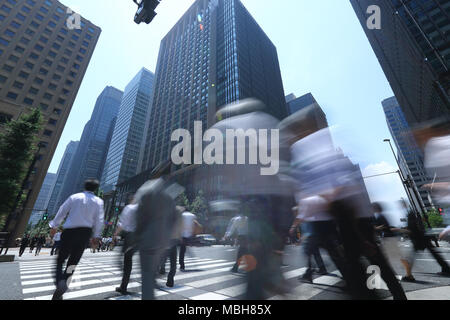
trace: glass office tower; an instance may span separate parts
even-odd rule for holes
[[[282,81],[276,48],[264,32],[239,0],[197,0],[164,38],[161,43],[156,73],[153,107],[148,119],[148,127],[143,161],[141,171],[148,170],[169,159],[172,146],[171,135],[174,130],[182,128],[193,132],[194,121],[202,121],[204,130],[215,123],[215,114],[223,106],[251,97],[259,99],[266,104],[270,113],[280,119],[287,117],[287,112]]]
[[[154,74],[143,67],[127,86],[123,95],[106,160],[102,176],[101,185],[101,189],[105,192],[113,190],[117,184],[137,174],[142,156],[143,145],[147,116],[151,110],[151,104],[153,89]]]

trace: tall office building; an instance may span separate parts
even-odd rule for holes
[[[188,10],[164,38],[161,43],[156,73],[153,107],[149,116],[149,120],[142,171],[152,169],[161,162],[169,160],[172,147],[171,135],[174,130],[182,128],[193,131],[194,121],[203,121],[203,130],[214,124],[216,112],[223,106],[251,97],[259,99],[266,104],[270,113],[280,119],[287,116],[286,104],[284,98],[284,92],[276,48],[264,32],[239,0],[197,0]]]
[[[41,218],[45,212],[47,208],[54,186],[56,181],[57,175],[53,173],[47,173],[34,206],[31,216],[29,220],[28,224],[32,223],[33,225],[37,223]]]
[[[67,146],[64,153],[63,157],[58,168],[56,181],[47,207],[48,211],[50,217],[56,214],[59,206],[65,199],[61,200],[61,196],[60,198],[62,188],[68,175],[69,170],[73,161],[75,154],[79,144],[79,141],[71,141]]]
[[[30,187],[24,192],[29,194],[23,215],[13,222],[10,227],[19,236],[25,228],[56,148],[97,42],[102,29],[74,13],[58,1],[54,0],[9,0],[0,2],[0,121],[7,119],[15,119],[32,108],[39,108],[43,111],[44,126],[37,139],[47,147],[41,148],[39,160],[36,164],[36,169],[30,179]]]
[[[140,162],[142,161],[142,153],[147,116],[150,112],[153,89],[154,74],[143,67],[126,87],[120,106],[103,172],[101,183],[101,188],[104,192],[108,192],[114,189],[117,184],[139,173]]]
[[[325,114],[320,106],[314,97],[311,93],[308,93],[298,98],[293,94],[286,96],[287,107],[289,115],[291,115],[307,107],[313,107],[315,111],[315,119],[318,129],[322,129],[328,127],[328,122]]]
[[[84,188],[84,183],[86,179],[101,179],[103,170],[105,163],[117,117],[123,94],[123,92],[113,87],[107,86],[97,99],[91,118],[85,126],[78,148],[68,174],[68,176],[61,192],[61,197],[66,198],[74,193],[81,192]]]
[[[425,208],[431,209],[433,205],[430,194],[425,190],[420,188],[431,181],[427,174],[424,167],[424,159],[423,152],[420,150],[411,133],[410,127],[398,102],[395,97],[392,97],[383,101],[382,104],[390,132],[394,140],[398,153],[398,159],[400,164],[400,168],[405,176],[405,177],[410,176],[413,180],[416,191],[420,196],[420,205]]]
[[[450,41],[449,37],[450,19],[450,0],[377,0],[350,0],[401,107],[409,124],[411,125],[439,117],[446,116],[450,118],[450,75],[449,71],[450,61]],[[379,29],[372,28],[368,8],[375,4],[380,8],[380,18],[381,24]]]

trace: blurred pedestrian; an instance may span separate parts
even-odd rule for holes
[[[90,179],[85,181],[85,191],[71,196],[62,204],[53,220],[48,224],[52,228],[51,235],[54,236],[62,222],[65,220],[61,237],[60,249],[58,255],[56,265],[56,289],[53,295],[53,300],[62,300],[64,294],[67,290],[76,267],[79,262],[90,239],[93,246],[97,245],[103,226],[104,215],[103,200],[93,194],[97,191],[99,185],[99,181]],[[64,272],[63,265],[68,259]]]
[[[38,236],[36,246],[35,256],[39,255],[42,248],[45,244],[46,241],[46,237],[42,234]]]
[[[236,273],[238,272],[238,269],[243,257],[248,253],[248,218],[241,213],[231,219],[226,231],[224,238],[226,241],[230,239],[237,238],[238,252],[237,251],[236,261],[231,270],[231,272]]]
[[[51,255],[57,254],[60,246],[61,237],[62,231],[61,233],[61,229],[58,229],[58,230],[54,236],[53,237],[53,243],[52,248],[50,254]]]
[[[179,259],[180,270],[185,272],[185,255],[187,246],[192,245],[195,236],[201,233],[202,227],[198,221],[196,215],[185,210],[182,214],[182,237],[180,246]]]
[[[123,272],[122,281],[120,287],[116,287],[116,291],[124,295],[128,294],[127,289],[129,282],[131,274],[132,268],[132,260],[133,256],[136,251],[136,243],[134,234],[136,230],[136,214],[138,205],[134,202],[134,198],[132,195],[129,200],[129,204],[124,208],[120,216],[117,228],[114,235],[115,240],[119,234],[124,241],[122,249],[123,249]]]
[[[20,258],[23,254],[30,241],[30,237],[29,234],[25,234],[21,241],[19,252],[19,256]]]
[[[38,237],[39,236],[35,235],[31,238],[30,243],[30,252],[28,253],[32,253],[34,249],[37,244],[38,240]]]

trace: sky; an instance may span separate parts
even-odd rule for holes
[[[353,161],[359,164],[364,176],[374,175],[399,170],[388,144],[382,141],[387,138],[391,139],[381,104],[382,100],[391,97],[393,93],[360,23],[348,0],[323,0],[319,1],[301,0],[241,0],[246,7],[277,48],[285,94],[293,93],[298,97],[311,91],[326,114],[329,124],[337,128],[334,140]],[[122,90],[142,67],[155,71],[161,40],[195,0],[163,0],[156,10],[158,14],[150,25],[134,23],[133,19],[137,6],[130,0],[60,0],[66,5],[101,28],[102,32],[51,164],[48,172],[56,172],[67,144],[80,139],[84,126],[91,116],[97,97],[106,86],[110,85]],[[406,197],[398,175],[387,175],[382,177],[367,179],[366,184],[371,200],[391,203]],[[390,206],[388,212],[388,218],[397,225],[399,221],[398,208]]]

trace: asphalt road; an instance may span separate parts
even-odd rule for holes
[[[236,248],[228,246],[211,246],[213,247],[188,248],[186,255],[186,272],[177,271],[174,288],[167,288],[165,284],[166,276],[159,276],[157,281],[161,288],[155,291],[157,299],[194,300],[236,300],[243,299],[246,285],[245,271],[241,269],[237,275],[230,272],[236,253]],[[121,281],[121,260],[120,247],[114,251],[93,254],[87,249],[64,299],[87,300],[127,300],[140,299],[141,292],[139,258],[135,255],[132,276],[130,281],[129,290],[133,295],[121,296],[114,291]],[[55,256],[51,257],[48,249],[42,249],[40,256],[35,256],[27,251],[23,256],[10,263],[0,263],[0,281],[2,288],[0,295],[0,300],[49,300],[54,290],[53,275]],[[344,300],[349,298],[342,289],[343,283],[335,267],[325,252],[321,252],[330,274],[325,276],[315,275],[313,284],[299,282],[297,278],[305,271],[306,262],[299,246],[286,246],[282,270],[291,292],[286,295],[281,296],[274,292],[268,292],[268,299],[319,300]],[[416,283],[401,283],[409,299],[432,300],[450,300],[450,279],[435,274],[441,270],[428,252],[419,252],[416,257],[413,273],[416,278]],[[397,257],[389,258],[399,278],[404,275],[404,271]],[[438,249],[450,264],[450,246],[446,245]],[[391,294],[386,290],[377,290],[381,298],[389,299]],[[411,249],[408,242],[403,242],[400,249],[406,251]],[[9,254],[17,254],[17,249],[11,249]]]

